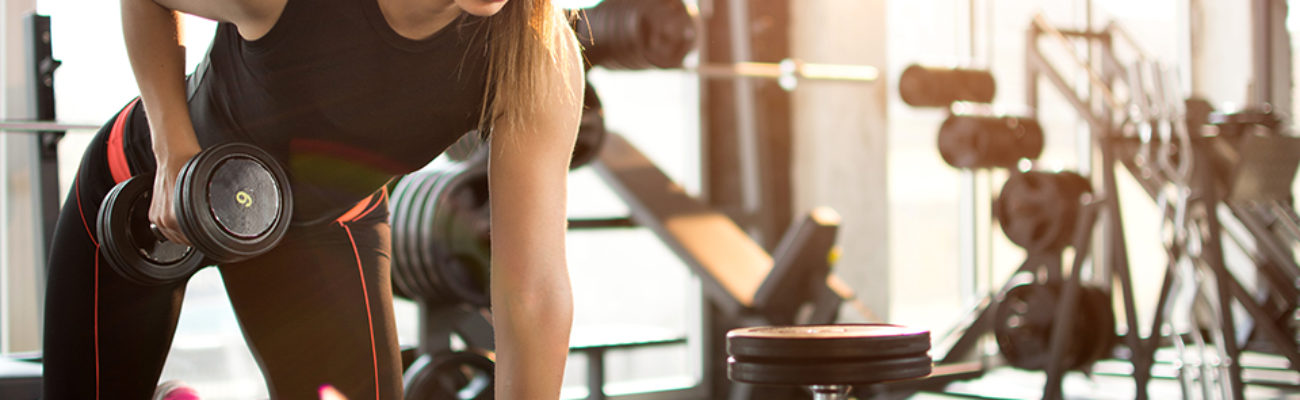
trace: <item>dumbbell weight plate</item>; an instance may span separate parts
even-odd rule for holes
[[[449,278],[453,275],[449,270],[464,268],[455,257],[454,248],[457,234],[446,227],[457,218],[451,198],[451,193],[457,190],[457,186],[463,184],[461,178],[466,170],[461,166],[455,170],[449,170],[430,195],[431,199],[427,205],[428,213],[424,234],[430,251],[426,256],[431,267],[430,271],[438,290],[453,302],[458,303],[466,302],[465,298],[457,294],[462,291],[455,287],[456,283]]]
[[[434,269],[441,284],[459,300],[480,307],[490,306],[489,284],[490,276],[490,206],[488,196],[487,172],[484,164],[470,166],[451,177],[447,185],[440,194],[438,215],[443,217],[434,222],[443,239],[447,262]]]
[[[1116,330],[1115,317],[1110,295],[1100,288],[1089,286],[1083,286],[1081,299],[1079,304],[1087,315],[1088,325],[1092,333],[1087,337],[1091,350],[1086,360],[1080,360],[1087,364],[1107,358],[1116,341]]]
[[[447,242],[438,230],[437,225],[443,205],[443,193],[447,192],[447,187],[463,168],[463,164],[455,164],[445,166],[437,171],[438,177],[427,189],[425,202],[421,204],[422,212],[418,235],[421,241],[421,247],[422,251],[419,255],[425,268],[428,283],[443,301],[453,304],[461,302],[446,286],[441,277],[441,270],[448,259]]]
[[[952,114],[942,123],[937,139],[941,157],[951,166],[962,169],[1005,168],[1013,167],[1022,159],[1036,159],[1043,151],[1044,139],[1042,129],[1036,120],[1022,117],[989,115],[962,115]]]
[[[412,279],[413,285],[418,287],[421,295],[421,299],[436,304],[443,304],[448,300],[439,293],[438,289],[430,277],[432,265],[428,261],[425,255],[429,250],[424,235],[428,219],[425,215],[425,211],[430,201],[430,188],[436,186],[442,178],[442,170],[429,170],[421,173],[411,189],[411,201],[405,217],[408,225],[406,232],[407,251],[404,255],[411,260],[412,269],[408,271]]]
[[[994,205],[1001,229],[1011,242],[1031,251],[1056,251],[1068,245],[1077,219],[1082,194],[1092,191],[1086,179],[1072,172],[1054,173],[1031,171],[1012,175],[1005,183]]]
[[[1016,286],[1007,291],[997,305],[995,313],[995,337],[1003,355],[1011,365],[1022,369],[1041,370],[1046,367],[1050,356],[1050,337],[1058,297],[1055,288],[1040,284],[1025,284]]]
[[[598,156],[607,135],[602,104],[597,93],[591,83],[587,82],[584,93],[584,105],[581,117],[579,129],[570,165],[571,169],[579,168],[591,162]]]
[[[421,277],[433,293],[443,302],[453,304],[462,302],[448,288],[441,278],[441,271],[448,257],[447,242],[437,231],[437,222],[444,202],[443,195],[456,176],[463,170],[463,164],[453,164],[436,171],[435,177],[423,189],[423,201],[418,204],[418,229],[414,235],[419,244],[418,258],[422,264]]]
[[[281,240],[288,229],[293,200],[287,184],[287,177],[272,157],[257,147],[240,143],[228,143],[205,150],[196,155],[178,177],[177,212],[181,227],[186,236],[197,249],[209,258],[222,263],[238,262],[267,252]]]
[[[1061,293],[1059,285],[1033,283],[1016,286],[1006,292],[998,304],[995,312],[994,327],[995,338],[1004,357],[1013,366],[1029,370],[1045,370],[1051,360],[1051,339]],[[1061,365],[1071,369],[1077,368],[1090,361],[1095,349],[1090,340],[1085,340],[1077,335],[1069,335]],[[1078,301],[1074,315],[1073,330],[1091,332],[1091,320],[1086,302]]]
[[[408,297],[412,299],[418,299],[418,293],[411,285],[407,274],[410,267],[411,258],[402,255],[406,252],[405,231],[409,226],[405,218],[410,201],[410,187],[416,179],[414,176],[417,172],[402,177],[395,185],[390,198],[390,224],[392,231],[392,244],[393,258],[391,272],[393,283]]]
[[[403,383],[406,399],[418,400],[489,400],[494,398],[494,364],[491,359],[477,353],[465,352],[454,352],[435,356],[423,355],[414,362],[404,375]]]
[[[727,333],[727,347],[729,355],[739,360],[758,359],[766,360],[781,359],[816,359],[821,360],[886,358],[924,354],[930,349],[930,340],[928,331],[887,324],[839,324],[833,325],[790,326],[784,327],[759,327],[735,329]]]
[[[932,370],[932,360],[927,354],[920,354],[889,358],[808,360],[800,363],[788,363],[781,360],[761,361],[740,361],[733,357],[728,360],[728,376],[732,381],[769,385],[853,385],[919,378],[929,375]]]
[[[130,178],[110,190],[102,204],[97,217],[97,233],[100,249],[111,267],[120,275],[136,283],[144,285],[158,285],[179,281],[189,276],[204,265],[203,256],[192,248],[157,238],[149,228],[148,212],[152,191],[153,175],[142,175]]]

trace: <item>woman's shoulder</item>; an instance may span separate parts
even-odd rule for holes
[[[231,23],[238,27],[240,33],[245,39],[254,40],[266,34],[276,22],[289,0],[223,0],[219,1],[207,0],[154,0],[159,4],[169,9],[221,22]]]

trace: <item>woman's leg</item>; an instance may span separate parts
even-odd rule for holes
[[[292,228],[284,240],[272,251],[251,261],[222,266],[221,271],[230,297],[254,355],[259,361],[273,399],[316,399],[321,385],[331,385],[351,399],[400,399],[402,373],[392,305],[389,248],[390,231],[386,221],[387,207],[382,197],[370,204],[372,211],[359,220],[306,228]]]
[[[171,343],[184,291],[184,282],[170,285],[149,287],[136,285],[117,275],[98,251],[99,243],[95,233],[96,220],[102,199],[115,183],[108,165],[108,137],[113,124],[109,123],[88,146],[71,190],[63,206],[54,232],[48,268],[44,336],[44,398],[52,400],[69,399],[147,399],[153,393]]]

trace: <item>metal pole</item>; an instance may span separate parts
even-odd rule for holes
[[[30,133],[53,132],[61,132],[79,130],[97,130],[101,128],[100,125],[73,123],[67,123],[52,121],[30,120],[0,120],[0,133]]]
[[[738,152],[741,186],[741,203],[744,220],[752,221],[751,217],[760,210],[763,192],[762,171],[757,122],[756,91],[752,82],[748,79],[739,79],[734,82],[734,94]],[[748,0],[730,0],[728,4],[728,25],[731,38],[731,56],[733,61],[738,63],[753,60],[750,29]],[[763,239],[757,237],[760,229],[752,223],[747,223],[745,228],[762,243]]]

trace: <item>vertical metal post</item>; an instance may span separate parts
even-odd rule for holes
[[[1273,75],[1272,44],[1272,19],[1269,14],[1273,0],[1253,0],[1251,4],[1252,53],[1253,57],[1252,69],[1253,81],[1253,88],[1247,101],[1252,105],[1258,105],[1271,104],[1273,97],[1272,79]]]
[[[772,250],[793,217],[790,172],[792,136],[790,95],[772,83],[739,78],[726,80],[700,80],[701,105],[702,194],[707,203],[728,214],[766,249]],[[700,62],[774,61],[789,57],[789,0],[712,0],[700,2],[702,19]]]
[[[37,316],[44,314],[44,294],[46,275],[46,263],[59,210],[59,187],[58,144],[66,132],[39,132],[35,141],[31,143],[33,152],[36,156],[34,170],[37,183],[34,192],[35,215],[39,218],[34,237],[38,239],[35,261],[32,266],[35,270]],[[35,120],[55,120],[54,72],[61,63],[53,58],[52,48],[51,17],[33,14],[27,17],[31,58],[31,68],[32,102],[35,106]]]
[[[756,92],[753,81],[746,78],[740,78],[733,81],[734,111],[736,126],[736,140],[739,167],[741,215],[749,218],[761,212],[764,183],[762,178],[763,166],[760,156],[759,132],[757,126],[757,115]],[[752,53],[751,33],[749,31],[750,14],[747,0],[729,0],[727,11],[729,33],[731,38],[730,45],[731,58],[736,62],[756,61]],[[755,224],[744,223],[751,236],[757,238],[762,242],[762,233]]]
[[[605,348],[596,347],[587,351],[587,375],[589,392],[587,400],[606,400],[606,396],[604,392],[605,377],[604,372],[604,358]]]

